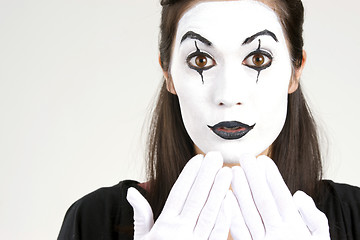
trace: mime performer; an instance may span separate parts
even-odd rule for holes
[[[163,0],[159,42],[160,62],[164,77],[153,115],[148,142],[148,181],[141,183],[131,180],[125,180],[112,187],[102,188],[87,195],[74,203],[67,212],[58,239],[120,239],[153,240],[172,239],[215,240],[280,239],[360,239],[360,188],[322,179],[321,157],[316,126],[302,92],[300,77],[306,61],[306,53],[303,48],[302,28],[303,22],[303,6],[300,0]]]

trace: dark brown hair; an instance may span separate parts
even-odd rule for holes
[[[164,79],[152,117],[148,142],[148,161],[147,170],[149,181],[149,187],[147,197],[149,202],[153,209],[155,220],[159,216],[172,187],[186,163],[195,155],[194,145],[187,133],[182,120],[179,104],[178,97],[167,91],[165,79]],[[274,160],[291,192],[293,193],[297,190],[303,190],[311,196],[315,196],[317,183],[322,173],[321,159],[315,122],[307,105],[299,83],[298,89],[293,93],[288,95],[288,109],[286,121],[280,134],[271,146],[269,155]],[[302,30],[304,10],[301,0],[272,0],[263,1],[273,8],[278,15],[287,38],[289,50],[291,54],[294,70],[301,66],[303,45]],[[164,71],[168,71],[172,47],[177,28],[177,24],[183,13],[199,0],[161,0],[163,8],[160,29],[160,41],[159,45],[161,65]]]

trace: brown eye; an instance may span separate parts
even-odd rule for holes
[[[265,51],[261,50],[257,50],[257,51],[251,53],[243,60],[243,64],[248,67],[258,71],[265,69],[268,67],[270,67],[272,62],[273,58],[271,54]]]
[[[189,67],[195,70],[200,70],[202,71],[207,70],[211,68],[216,65],[216,63],[215,61],[209,54],[200,52],[201,53],[196,52],[188,56],[187,61]]]
[[[195,64],[200,68],[202,68],[206,66],[207,64],[207,58],[204,56],[197,56],[195,59]]]
[[[264,56],[261,54],[255,54],[252,59],[253,64],[258,67],[260,67],[264,64],[265,60]]]

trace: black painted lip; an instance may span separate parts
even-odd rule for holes
[[[224,122],[220,122],[213,126],[208,126],[215,134],[222,138],[227,140],[231,140],[238,139],[244,136],[251,130],[252,130],[255,125],[250,126],[246,124],[236,121],[222,121]]]

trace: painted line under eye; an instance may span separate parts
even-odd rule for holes
[[[197,42],[195,41],[196,52],[191,53],[187,58],[186,61],[189,67],[190,68],[198,72],[201,77],[202,82],[204,85],[203,71],[209,70],[210,69],[216,65],[216,62],[213,57],[208,54],[205,52],[200,51],[200,50],[197,45]],[[198,68],[194,66],[191,65],[190,62],[191,59],[199,55],[203,55],[210,58],[215,64],[205,68]]]

